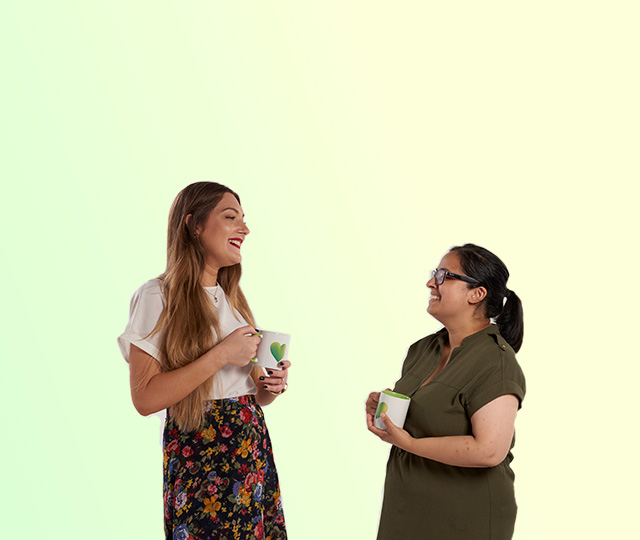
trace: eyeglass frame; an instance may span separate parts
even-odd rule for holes
[[[457,274],[449,271],[445,269],[435,269],[431,271],[431,276],[435,281],[436,285],[442,285],[447,277],[460,280],[468,283],[481,285],[480,281],[475,279],[468,276]],[[443,277],[441,281],[439,282],[435,275],[442,272]]]

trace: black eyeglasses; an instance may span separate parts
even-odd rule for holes
[[[447,277],[460,280],[465,282],[470,283],[480,284],[480,281],[470,277],[454,273],[444,269],[437,269],[431,271],[431,278],[435,278],[436,285],[440,285],[444,283],[444,282]]]

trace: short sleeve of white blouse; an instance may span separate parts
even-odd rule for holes
[[[157,360],[160,356],[160,334],[149,336],[155,327],[160,316],[166,305],[162,289],[162,282],[158,279],[152,279],[141,286],[133,295],[130,305],[129,320],[124,332],[118,337],[118,343],[123,356],[128,363],[131,344],[135,345]],[[221,399],[256,393],[257,389],[251,377],[253,363],[243,367],[227,365],[217,372],[214,381],[211,399]],[[232,308],[224,292],[220,286],[205,288],[217,310],[222,332],[222,338],[227,336],[236,329],[247,325],[242,316]]]

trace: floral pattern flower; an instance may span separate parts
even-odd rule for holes
[[[187,527],[183,525],[181,525],[174,529],[173,535],[173,539],[176,540],[187,540],[189,537],[189,535]]]
[[[244,423],[248,423],[252,421],[253,415],[251,409],[248,407],[244,408],[240,411],[240,416],[242,420]]]
[[[212,426],[208,426],[206,429],[201,432],[203,437],[207,439],[208,442],[211,442],[215,440],[216,431]]]
[[[246,439],[244,440],[243,440],[240,447],[237,452],[240,455],[245,459],[250,452],[251,448],[251,441]]]
[[[203,500],[205,507],[203,512],[210,514],[213,519],[217,511],[219,511],[222,505],[214,496],[210,498],[206,498]]]

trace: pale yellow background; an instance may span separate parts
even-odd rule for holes
[[[519,512],[515,540],[629,538],[637,528],[637,334],[639,125],[638,10],[636,1],[440,2],[323,1],[232,2],[206,1],[55,2],[15,0],[0,7],[1,101],[2,312],[0,329],[2,366],[2,538],[154,539],[162,537],[161,464],[157,418],[140,418],[130,404],[126,367],[115,341],[127,322],[129,297],[141,283],[163,271],[166,221],[170,202],[182,187],[196,180],[218,180],[239,191],[252,233],[244,247],[244,288],[261,326],[291,333],[291,390],[266,412],[281,479],[289,535],[292,540],[375,538],[388,447],[366,432],[362,405],[368,392],[394,384],[407,346],[440,326],[425,313],[427,273],[451,245],[472,241],[494,250],[510,266],[510,287],[522,296],[527,332],[519,358],[530,389],[518,419],[514,466]]]

